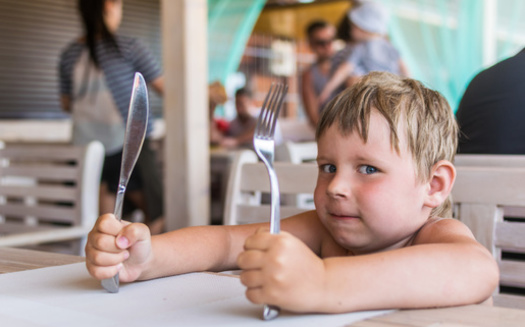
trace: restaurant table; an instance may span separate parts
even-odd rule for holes
[[[79,256],[70,255],[48,252],[38,251],[25,249],[0,247],[0,274],[14,272],[22,271],[41,268],[75,263],[84,262],[84,258]]]
[[[7,273],[0,276],[0,325],[5,326],[108,326],[119,326],[125,324],[116,323],[102,314],[118,314],[126,311],[132,324],[126,321],[126,326],[220,326],[226,315],[237,316],[238,320],[226,325],[301,326],[402,327],[520,327],[525,326],[525,310],[477,305],[435,309],[413,310],[392,310],[341,315],[294,315],[288,312],[273,321],[263,321],[258,318],[261,307],[249,304],[239,295],[202,304],[202,307],[191,307],[190,302],[196,300],[184,294],[184,288],[191,289],[190,285],[196,281],[210,287],[239,287],[238,278],[230,275],[207,273],[197,273],[123,285],[119,294],[109,294],[101,290],[98,282],[89,278],[82,263],[84,259],[80,257],[27,250],[0,248],[0,273]],[[177,279],[181,281],[177,288],[181,294],[167,293],[160,295],[158,300],[148,298],[147,302],[139,297],[130,300],[126,294],[140,293],[155,288],[155,283],[166,286]],[[74,311],[73,303],[81,296],[88,312],[99,310],[98,315]],[[162,311],[162,303],[171,303],[187,306],[176,312],[167,313]],[[68,272],[59,281],[67,286],[52,295],[37,290],[49,291],[58,284],[56,274],[60,275],[64,272]],[[156,313],[146,320],[141,320],[140,315],[140,311]],[[140,310],[127,306],[142,300]],[[70,316],[80,319],[73,324],[66,319]],[[209,319],[202,316],[202,312],[211,313]],[[234,305],[244,302],[244,310]],[[356,321],[355,314],[363,314]],[[31,279],[39,275],[39,280]]]

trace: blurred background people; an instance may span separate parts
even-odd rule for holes
[[[99,140],[104,144],[106,153],[100,191],[100,214],[113,212],[118,183],[125,127],[134,76],[135,72],[141,72],[148,84],[161,95],[164,89],[162,71],[149,50],[136,39],[115,34],[121,23],[123,12],[123,0],[78,0],[78,7],[82,22],[84,34],[69,44],[60,57],[59,71],[61,102],[63,110],[71,113],[73,124],[73,144],[86,144],[93,140]],[[155,152],[151,148],[147,137],[133,174],[127,187],[126,198],[144,213],[145,223],[149,225],[154,234],[163,231],[163,189]],[[152,117],[150,116],[147,134],[149,136],[152,129]]]
[[[331,77],[319,97],[319,102],[324,103],[339,86],[346,84],[348,86],[354,83],[362,76],[367,74],[372,71],[385,71],[404,76],[409,76],[408,70],[401,57],[397,49],[391,44],[387,38],[389,15],[387,11],[381,4],[370,1],[364,1],[349,11],[350,28],[351,38],[353,42],[353,46],[349,49],[349,55],[346,61],[337,67],[335,67]]]
[[[525,154],[525,48],[514,56],[502,61],[487,69],[482,71],[472,79],[461,99],[456,116],[460,128],[458,153],[499,154]]]
[[[315,62],[307,69],[303,73],[301,77],[301,96],[306,114],[311,125],[315,127],[319,119],[321,107],[317,99],[329,79],[332,66],[331,60],[334,53],[334,49],[333,45],[336,32],[335,27],[329,23],[323,20],[316,20],[308,25],[306,32],[309,46],[315,57]]]
[[[218,80],[208,85],[209,99],[209,114],[210,126],[209,124],[210,132],[209,130],[210,138],[210,145],[219,145],[224,136],[224,134],[227,130],[229,125],[227,121],[221,118],[215,117],[215,111],[218,105],[223,105],[228,99],[226,91],[224,86]]]
[[[248,88],[242,87],[235,92],[235,99],[236,117],[232,120],[228,122],[228,128],[224,133],[220,145],[223,147],[231,149],[240,147],[245,148],[253,148],[253,138],[257,121],[261,108],[256,106],[251,92]],[[274,138],[276,146],[282,144],[282,133],[279,122],[277,120]]]
[[[228,148],[245,147],[251,147],[257,119],[255,115],[257,114],[257,109],[254,104],[251,93],[247,88],[239,88],[235,94],[235,99],[236,117],[228,123],[228,127],[224,133],[224,137],[221,142],[221,145]]]

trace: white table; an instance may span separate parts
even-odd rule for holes
[[[83,263],[84,259],[80,257],[27,250],[0,248],[0,273],[7,273],[0,276],[0,321],[2,326],[122,326],[127,319],[126,326],[221,326],[223,321],[230,326],[247,326],[251,325],[272,326],[342,326],[365,327],[519,327],[525,326],[525,310],[512,309],[479,305],[437,309],[417,310],[403,310],[367,313],[340,315],[301,315],[285,314],[273,321],[265,322],[259,319],[261,307],[250,304],[244,299],[242,287],[236,277],[221,274],[203,273],[191,274],[123,285],[119,294],[109,294],[102,290],[98,282],[89,277]],[[199,301],[206,297],[208,302]],[[357,318],[365,320],[352,321]]]

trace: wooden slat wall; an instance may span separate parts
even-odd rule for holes
[[[62,113],[59,104],[58,77],[57,68],[60,54],[66,45],[82,33],[76,7],[77,0],[0,0],[0,118],[68,118],[66,114]],[[124,18],[118,34],[137,37],[149,47],[157,59],[161,62],[160,10],[159,0],[124,0]],[[162,100],[151,91],[150,104],[155,116],[162,116]]]

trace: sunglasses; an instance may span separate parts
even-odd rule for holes
[[[312,45],[317,46],[326,46],[332,44],[332,41],[333,43],[334,39],[315,39],[317,40],[312,40]]]

